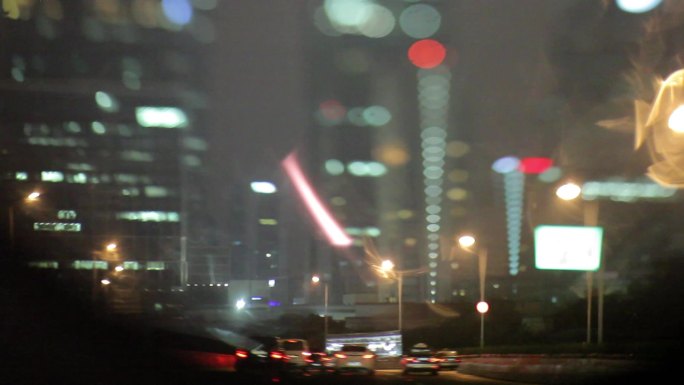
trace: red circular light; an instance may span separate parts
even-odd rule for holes
[[[442,63],[446,56],[446,49],[442,44],[435,40],[429,39],[423,39],[412,44],[408,51],[408,58],[416,67],[427,69],[436,67]]]

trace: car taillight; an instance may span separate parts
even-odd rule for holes
[[[340,353],[335,353],[334,357],[335,356],[337,358],[345,358],[348,357],[344,354]]]
[[[429,362],[439,362],[440,360],[441,359],[435,358],[429,358]]]
[[[280,352],[276,351],[272,351],[270,354],[270,357],[273,359],[278,359],[276,360],[282,359],[284,358],[284,354]]]
[[[374,357],[374,355],[372,354],[365,354],[367,355],[363,355],[363,358],[369,359]]]
[[[303,353],[302,351],[302,355],[305,357],[308,357],[312,355],[312,353],[310,352],[304,351]]]
[[[236,351],[236,356],[239,358],[243,359],[248,357],[248,352],[244,350],[239,349],[237,350]]]

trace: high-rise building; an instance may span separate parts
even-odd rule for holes
[[[57,1],[41,2],[3,1],[5,15],[1,21],[0,84],[0,162],[3,214],[3,253],[10,258],[23,258],[36,267],[100,272],[92,276],[104,279],[111,274],[143,274],[147,279],[136,284],[162,284],[167,288],[195,281],[210,283],[199,261],[212,258],[205,245],[212,245],[211,218],[205,207],[208,169],[205,165],[208,122],[206,114],[207,53],[214,42],[211,2],[169,1]],[[33,190],[42,193],[36,201],[28,202],[22,198]],[[227,276],[216,276],[216,283],[223,283]]]

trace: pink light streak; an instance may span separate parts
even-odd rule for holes
[[[332,245],[339,246],[348,246],[352,244],[352,240],[342,229],[322,203],[301,169],[297,159],[295,153],[291,153],[282,161],[282,165],[306,206],[312,216],[316,221]]]

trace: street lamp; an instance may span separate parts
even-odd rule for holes
[[[324,347],[327,348],[328,323],[328,284],[326,280],[324,280],[324,339],[323,337],[324,343]],[[311,279],[313,284],[316,285],[320,283],[321,279],[319,275],[313,275]]]
[[[470,235],[464,235],[458,238],[458,243],[461,248],[474,254],[478,257],[479,289],[480,287],[480,300],[477,305],[477,309],[480,314],[480,349],[483,349],[484,345],[484,315],[489,310],[489,306],[485,301],[485,284],[488,253],[487,248],[483,247],[475,248],[476,240],[474,236]]]
[[[13,203],[8,207],[8,227],[10,242],[10,254],[13,255],[15,250],[15,205],[20,202],[29,203],[29,204],[38,201],[40,197],[41,193],[37,191],[33,191],[24,197]]]
[[[401,336],[402,330],[402,306],[403,272],[395,269],[395,264],[390,260],[386,259],[381,262],[380,270],[385,277],[389,277],[394,276],[397,281],[397,291],[398,313],[398,331]]]
[[[117,253],[118,245],[114,240],[104,244],[104,252],[100,251],[95,251],[93,254],[93,259],[91,267],[92,271],[92,290],[91,295],[94,302],[97,300],[98,293],[97,292],[97,286],[96,284],[98,276],[97,269],[98,271],[98,262],[102,260],[106,261],[118,261],[119,257]],[[104,285],[108,285],[112,282],[106,278],[101,281]],[[119,266],[122,268],[123,271],[123,266]],[[107,280],[107,283],[103,282]]]
[[[599,267],[598,284],[598,304],[597,341],[600,345],[603,341],[603,326],[604,294],[605,285],[604,268],[605,264],[602,260]],[[598,225],[599,209],[599,204],[597,199],[592,200],[582,200],[583,220],[583,225],[594,227]],[[568,182],[558,187],[556,194],[559,198],[566,201],[570,201],[581,197],[582,187],[572,182]],[[586,342],[591,344],[591,319],[592,301],[593,271],[586,271],[587,291],[587,333]]]

